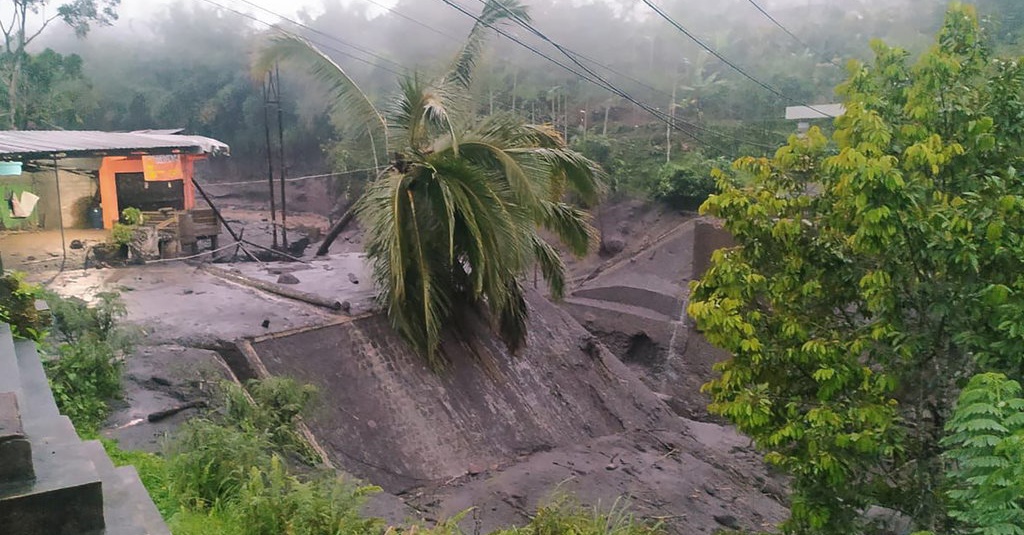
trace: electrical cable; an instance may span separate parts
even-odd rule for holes
[[[207,3],[219,8],[233,13],[239,16],[246,18],[282,32],[302,38],[326,50],[329,50],[341,55],[393,74],[397,76],[403,76],[403,73],[352,54],[329,45],[326,45],[313,39],[305,38],[288,31],[275,24],[267,22],[252,15],[237,10],[219,3],[213,0],[201,0]]]
[[[237,0],[297,26],[363,53],[369,56],[392,65],[401,69],[406,67],[388,58],[379,55],[365,48],[307,25],[287,17],[281,14],[259,5],[249,0]]]
[[[586,72],[589,76],[581,74],[541,53],[535,49],[504,33],[499,29],[489,25],[493,29],[515,41],[521,45],[572,72],[578,76],[623,98],[640,107],[673,128],[694,140],[725,155],[721,149],[698,137],[694,134],[678,126],[678,122],[695,129],[714,135],[767,149],[774,149],[775,147],[754,142],[740,138],[671,116],[653,108],[648,104],[639,101],[604,78],[582,63],[577,58],[578,54],[555,42],[524,20],[517,16],[505,7],[501,6],[510,16],[518,24],[557,49],[571,61]],[[483,22],[477,17],[469,15],[478,21]],[[441,0],[451,5],[449,0]],[[463,9],[458,9],[464,13],[469,14]],[[484,4],[485,0],[477,0]]]
[[[802,103],[792,98],[770,85],[756,78],[734,63],[724,56],[719,52],[702,41],[650,0],[640,0],[658,14],[662,18],[705,50],[734,70],[749,80],[776,96],[797,105],[803,106],[825,116],[830,115],[807,104]]]
[[[284,182],[297,182],[312,179],[325,178],[339,176],[343,176],[365,172],[376,171],[378,168],[366,168],[341,172],[329,173],[288,178]],[[219,182],[207,184],[207,187],[244,185],[253,184],[261,184],[265,182],[262,178],[257,180],[252,180],[229,182]]]
[[[804,48],[808,50],[815,50],[811,46],[806,43],[786,27],[782,24],[762,7],[753,0],[747,0],[753,6],[763,15],[783,31]],[[833,59],[823,58],[829,63],[838,68],[842,69],[842,66],[836,63]]]

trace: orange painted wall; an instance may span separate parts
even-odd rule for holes
[[[130,156],[128,157],[104,157],[100,169],[99,175],[101,206],[103,214],[104,229],[111,229],[120,218],[120,209],[117,197],[116,184],[116,173],[143,173],[143,164],[141,156]],[[204,156],[184,155],[182,164],[184,176],[184,209],[191,210],[195,205],[195,189],[192,181],[194,170],[194,161],[204,158]]]

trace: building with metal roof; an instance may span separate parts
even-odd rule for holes
[[[229,155],[229,146],[217,140],[201,136],[181,135],[179,130],[147,130],[132,132],[70,131],[0,131],[0,161],[26,161],[42,159],[82,158],[114,156],[190,154],[195,155]]]

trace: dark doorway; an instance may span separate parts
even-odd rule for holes
[[[156,211],[163,208],[184,209],[184,189],[183,180],[163,181],[144,181],[144,173],[116,173],[115,178],[118,205],[121,210],[125,208],[132,207],[145,211]]]

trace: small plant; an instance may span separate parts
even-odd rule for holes
[[[134,229],[135,227],[122,224],[123,223],[115,223],[111,232],[111,240],[114,245],[124,247],[130,245],[134,234]]]
[[[137,208],[131,207],[123,209],[121,218],[125,225],[132,226],[136,226],[141,225],[144,221],[144,217],[142,211]]]
[[[121,221],[114,224],[111,233],[111,240],[115,245],[123,247],[130,245],[133,239],[135,229],[143,223],[144,218],[142,212],[136,208],[130,207],[123,209],[122,214]]]
[[[10,273],[0,277],[0,321],[10,324],[15,337],[38,341],[42,340],[46,334],[46,325],[36,309],[35,302],[40,291],[38,287],[25,282],[23,273]]]

